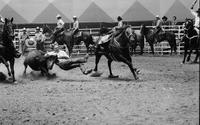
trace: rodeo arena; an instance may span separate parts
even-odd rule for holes
[[[199,67],[200,41],[199,37],[200,9],[200,0],[0,0],[0,125],[199,125]]]

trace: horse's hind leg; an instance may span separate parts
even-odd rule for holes
[[[8,72],[8,75],[11,76],[11,71],[10,73],[9,65],[6,60],[2,57],[0,55],[0,59],[6,67]]]
[[[196,56],[194,61],[193,62],[193,63],[197,63],[198,57],[199,59],[199,54],[200,54],[197,48],[196,50]]]
[[[121,61],[128,65],[131,71],[132,72],[135,79],[135,80],[139,79],[137,75],[137,72],[140,72],[135,68],[133,68],[132,61],[131,57],[125,58],[124,56],[120,55],[119,56],[121,59]]]
[[[184,65],[186,57],[188,52],[186,48],[184,50],[184,57],[182,62]]]

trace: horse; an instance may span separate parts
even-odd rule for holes
[[[133,30],[133,33],[135,41],[132,43],[131,50],[129,51],[133,52],[133,50],[135,55],[136,53],[136,49],[139,44],[140,47],[140,54],[141,56],[144,52],[143,53],[144,45],[144,36],[143,32],[142,34],[140,30]]]
[[[94,71],[97,72],[98,68],[98,64],[102,55],[104,55],[108,60],[109,73],[110,72],[109,78],[116,78],[119,76],[114,76],[111,69],[111,63],[114,61],[122,62],[128,65],[135,79],[137,80],[138,78],[137,74],[138,72],[136,68],[133,68],[132,61],[130,54],[129,48],[131,43],[132,42],[134,41],[134,37],[132,33],[132,28],[129,26],[124,26],[121,32],[115,36],[114,34],[111,39],[107,42],[102,44],[97,44],[95,52],[95,58],[96,56],[95,62],[95,66]]]
[[[194,49],[196,52],[196,56],[193,62],[193,63],[197,63],[197,62],[199,55],[200,44],[200,40],[199,36],[197,32],[194,28],[193,21],[192,19],[186,19],[185,22],[184,35],[181,40],[183,43],[184,41],[184,57],[182,63],[185,63],[186,56],[187,58],[187,61],[190,61],[191,54]],[[189,49],[189,54],[188,52]],[[188,58],[187,56],[188,55]]]
[[[9,19],[5,18],[5,22],[3,26],[3,33],[2,31],[0,38],[1,36],[0,41],[0,63],[2,62],[6,67],[8,71],[8,74],[10,77],[12,73],[12,79],[14,83],[16,81],[15,77],[14,66],[15,61],[15,57],[18,58],[21,56],[19,55],[17,55],[13,45],[14,33],[13,26],[14,26],[13,22],[13,18]],[[10,65],[10,69],[9,67]]]
[[[157,34],[153,29],[148,28],[144,25],[142,25],[140,31],[143,36],[144,34],[144,36],[146,40],[149,44],[153,55],[154,53],[154,49],[153,44],[155,44],[157,42],[168,41],[169,44],[171,49],[171,56],[173,51],[173,49],[176,54],[177,46],[176,41],[176,37],[174,33],[173,32],[165,31],[161,31],[161,32]]]
[[[54,42],[55,41],[60,45],[66,45],[68,49],[69,53],[70,56],[73,51],[73,46],[76,45],[80,45],[81,41],[83,41],[86,47],[87,51],[88,54],[90,51],[90,45],[94,45],[96,43],[93,40],[93,39],[92,35],[88,32],[84,31],[86,32],[81,31],[80,34],[80,36],[76,37],[75,38],[72,30],[70,30],[64,29],[64,31],[55,36],[55,35],[51,29],[46,25],[44,25],[43,28],[43,33],[48,32],[50,32],[51,36],[51,40],[52,38]]]

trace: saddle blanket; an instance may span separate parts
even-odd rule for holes
[[[98,44],[102,44],[108,42],[110,39],[110,35],[107,35],[103,36],[99,39]]]

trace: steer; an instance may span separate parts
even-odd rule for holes
[[[24,71],[24,75],[26,75],[26,70],[28,66],[33,70],[37,71],[41,71],[42,76],[43,75],[46,75],[47,77],[51,76],[48,71],[52,69],[54,64],[58,61],[58,59],[56,55],[45,55],[45,53],[41,51],[37,50],[36,50],[29,52],[24,61],[24,67],[25,67]]]

